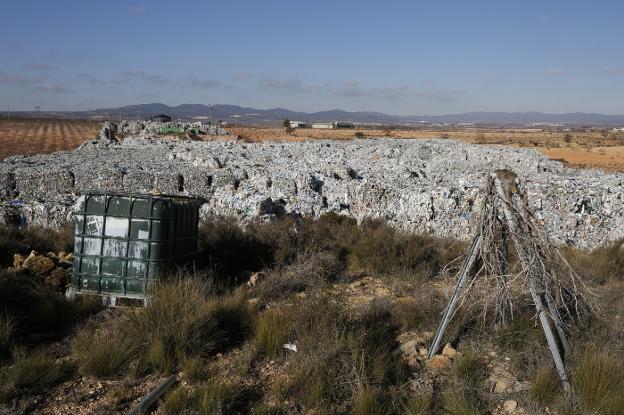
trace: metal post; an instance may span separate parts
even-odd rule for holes
[[[564,389],[568,394],[571,390],[571,386],[567,376],[566,369],[547,315],[544,311],[542,302],[533,281],[529,281],[529,289],[533,299],[543,330]],[[511,236],[524,269],[529,271],[531,264],[527,263],[522,246],[517,236],[517,225],[514,217],[506,202],[512,203],[507,199],[505,191],[500,181],[497,177],[494,180],[495,188],[501,200],[501,205]]]
[[[443,314],[443,317],[430,348],[427,357],[430,358],[434,356],[439,348],[440,344],[456,305],[466,280],[475,263],[482,240],[482,235],[479,233],[473,240],[472,244],[465,259],[460,272],[455,290]]]
[[[548,306],[551,318],[554,323],[559,336],[560,343],[564,351],[564,356],[570,356],[570,351],[569,344],[566,337],[564,328],[559,314],[556,307],[553,299],[549,292],[545,294],[546,302]]]

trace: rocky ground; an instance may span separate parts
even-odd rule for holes
[[[412,140],[378,139],[284,143],[199,142],[127,137],[121,144],[106,139],[84,145],[76,151],[26,157],[20,156],[11,157],[0,163],[0,176],[5,184],[2,194],[5,203],[2,208],[5,218],[23,217],[28,222],[55,226],[70,219],[77,193],[91,189],[190,195],[207,198],[201,214],[221,214],[235,216],[243,223],[254,217],[293,214],[317,216],[330,211],[360,219],[367,217],[382,218],[403,229],[462,239],[468,239],[479,208],[486,175],[496,169],[505,168],[517,173],[529,195],[529,207],[544,224],[555,244],[589,248],[624,237],[624,176],[620,173],[607,174],[599,171],[569,169],[534,150],[497,146],[473,145],[446,139]]]

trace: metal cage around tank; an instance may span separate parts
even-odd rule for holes
[[[197,253],[197,238],[200,206],[204,199],[170,195],[96,191],[87,191],[80,196],[74,213],[75,221],[75,244],[72,275],[72,292],[82,294],[97,294],[111,298],[113,304],[117,297],[146,299],[150,288],[158,279],[164,268],[174,265],[183,265],[189,263]]]

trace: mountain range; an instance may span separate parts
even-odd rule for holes
[[[616,115],[578,112],[572,113],[552,114],[537,112],[471,112],[441,115],[418,115],[408,116],[390,115],[378,112],[361,111],[351,112],[338,109],[308,113],[281,108],[261,109],[222,104],[209,106],[201,104],[184,104],[177,106],[170,106],[160,103],[152,103],[110,108],[91,110],[90,115],[98,115],[102,117],[131,119],[146,118],[153,115],[166,114],[175,119],[223,120],[230,122],[253,124],[274,124],[285,119],[308,122],[325,121],[344,121],[358,123],[402,124],[435,123],[513,124],[518,125],[544,124],[579,125],[599,125],[620,126],[624,125],[624,115]],[[64,114],[80,117],[86,117],[88,113],[84,111]]]

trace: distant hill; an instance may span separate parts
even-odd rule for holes
[[[177,106],[170,106],[160,103],[151,103],[112,108],[107,108],[91,111],[91,115],[100,115],[104,117],[116,118],[120,116],[125,119],[144,118],[163,113],[179,119],[202,119],[225,120],[230,122],[274,124],[286,119],[310,122],[321,121],[348,121],[358,123],[402,124],[429,123],[464,123],[487,124],[513,124],[517,125],[538,124],[591,125],[620,126],[624,125],[624,115],[613,115],[593,113],[574,113],[552,114],[537,112],[473,112],[431,116],[424,115],[400,116],[368,111],[350,112],[338,109],[309,113],[293,111],[284,108],[260,109],[222,104],[210,106],[199,104],[184,104]],[[62,115],[78,117],[86,117],[88,112],[63,112]]]

